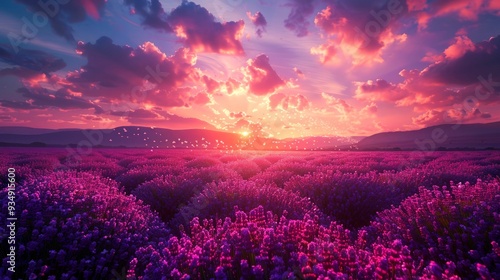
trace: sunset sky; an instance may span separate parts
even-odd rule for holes
[[[126,125],[138,125],[179,129],[188,128],[208,128],[240,133],[253,133],[280,138],[320,135],[368,135],[383,131],[416,129],[443,123],[476,123],[500,121],[500,0],[374,0],[254,0],[177,1],[155,0],[8,0],[0,2],[0,126],[22,126],[52,128],[110,128]]]

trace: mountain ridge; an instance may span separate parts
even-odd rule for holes
[[[297,138],[280,139],[257,137],[253,135],[244,136],[239,134],[228,132],[205,129],[185,129],[181,130],[138,126],[123,126],[107,129],[49,129],[14,126],[10,127],[6,126],[0,127],[0,146],[34,147],[87,146],[117,148],[181,148],[204,149],[247,149],[270,150],[423,150],[500,149],[500,121],[482,124],[445,124],[428,127],[416,130],[382,132],[367,137],[357,136],[350,137],[332,136],[316,136]]]
[[[500,149],[500,122],[491,122],[493,123],[457,124],[444,124],[423,128],[418,130],[385,132],[374,134],[363,139],[356,144],[357,148],[363,150],[371,150],[376,149],[389,150],[393,149],[410,150],[464,149],[484,149],[491,148]]]
[[[179,130],[138,126],[121,126],[116,128],[106,129],[42,129],[22,127],[0,127],[0,146],[35,147],[86,146],[117,148],[115,147],[134,148],[181,148],[204,149],[248,149],[271,150],[319,150],[354,143],[350,137],[324,137],[293,139],[280,139],[258,137],[251,135],[244,136],[239,134],[228,132],[203,129],[187,129]]]

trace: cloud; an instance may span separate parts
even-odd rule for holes
[[[125,115],[128,119],[156,119],[160,117],[160,115],[155,112],[144,109],[135,109],[137,110],[133,110],[126,112],[113,112],[112,115],[119,116]]]
[[[197,52],[208,52],[238,55],[244,55],[244,50],[239,40],[243,32],[244,24],[244,20],[225,22],[220,23],[216,21],[214,16],[204,8],[192,2],[182,1],[184,2],[170,13],[167,20],[171,28],[184,44],[185,46],[190,48]]]
[[[190,98],[189,100],[193,103],[197,105],[205,105],[211,102],[211,100],[208,94],[204,92],[200,92],[195,96]]]
[[[245,74],[245,79],[248,83],[249,87],[249,92],[256,95],[266,95],[275,92],[279,88],[285,84],[283,80],[277,74],[270,64],[269,58],[266,54],[262,54],[253,59],[247,60],[247,66],[243,70],[244,76]]]
[[[203,76],[202,77],[203,83],[204,83],[208,93],[214,93],[220,87],[220,83],[213,79],[205,75]]]
[[[497,1],[491,0],[437,0],[439,1],[434,1],[426,5],[419,5],[418,9],[423,11],[417,14],[417,20],[419,24],[419,28],[427,28],[429,21],[435,18],[453,15],[458,17],[460,20],[473,21],[477,21],[480,15],[484,13],[498,13],[500,10],[500,6]],[[415,2],[414,0],[409,2]]]
[[[320,61],[325,64],[333,60],[335,56],[337,53],[337,48],[335,47],[335,43],[330,41],[330,42],[323,44],[320,45],[316,47],[311,48],[311,54],[320,56]]]
[[[303,78],[305,78],[305,74],[299,69],[296,67],[293,68],[293,69],[295,73],[296,73],[298,77]]]
[[[0,114],[0,123],[8,123],[6,124],[18,123],[21,121],[11,115],[4,114]]]
[[[106,0],[82,0],[60,1],[43,1],[21,0],[16,1],[28,7],[28,9],[35,13],[41,13],[46,16],[54,32],[58,35],[63,37],[69,41],[75,41],[73,34],[73,30],[70,24],[81,22],[89,18],[99,19],[104,10]]]
[[[180,88],[162,89],[155,89],[144,93],[144,98],[143,102],[136,102],[141,103],[148,102],[153,104],[157,106],[166,107],[188,107],[191,96],[192,89],[188,87],[178,87]]]
[[[325,42],[311,49],[311,53],[318,56],[323,63],[333,62],[337,56],[350,58],[354,66],[376,62],[383,62],[383,53],[388,46],[405,42],[408,36],[399,30],[409,23],[417,25],[420,30],[426,28],[429,22],[436,18],[447,16],[456,17],[461,20],[477,21],[480,14],[490,13],[498,14],[500,10],[500,5],[494,3],[490,0],[439,0],[428,3],[423,0],[407,0],[403,1],[393,0],[374,1],[366,0],[351,1],[325,0],[328,5],[315,16],[314,23],[323,33]],[[464,37],[458,37],[455,45],[450,47],[445,54],[450,58],[459,56],[471,46],[471,41],[463,41]],[[295,4],[305,2],[296,0]],[[308,1],[309,5],[313,5],[313,1]],[[304,14],[298,11],[299,16]]]
[[[290,12],[287,18],[284,22],[286,28],[294,32],[297,37],[303,37],[309,35],[309,30],[308,30],[310,23],[308,17],[312,15],[314,11],[315,0],[288,0],[286,4],[287,7],[290,7]]]
[[[64,78],[57,75],[45,76],[29,76],[22,81],[27,88],[19,91],[26,100],[22,101],[14,100],[1,100],[3,107],[22,110],[41,109],[53,107],[61,109],[81,109],[94,108],[97,112],[101,113],[113,106],[114,110],[118,108],[130,108],[130,103],[145,104],[152,107],[157,106],[167,108],[209,104],[212,100],[211,94],[220,88],[219,82],[205,75],[196,66],[196,54],[185,48],[180,49],[170,56],[164,53],[151,42],[146,42],[137,48],[117,45],[108,37],[101,37],[94,43],[87,43],[79,42],[76,49],[79,54],[87,59],[87,63],[78,70],[67,73]],[[34,51],[30,60],[21,52],[19,57],[10,56],[0,50],[1,60],[26,65],[39,70],[42,65],[49,65],[44,68],[52,71],[62,67],[63,62]]]
[[[372,114],[372,115],[377,113],[378,111],[378,106],[373,102],[364,107],[361,111],[361,113],[365,115],[368,114]]]
[[[54,108],[67,110],[70,109],[94,109],[96,114],[99,114],[103,112],[102,108],[90,101],[74,95],[69,91],[65,89],[61,89],[56,91],[50,91],[44,88],[36,87],[38,88],[21,88],[17,91],[26,99],[23,101],[0,100],[1,107],[22,110],[26,110],[41,109]]]
[[[356,99],[367,101],[382,101],[395,102],[403,99],[407,96],[401,85],[393,84],[385,80],[381,79],[374,80],[376,81],[370,80],[366,82],[355,82],[356,87],[355,96]]]
[[[200,120],[196,118],[187,118],[171,114],[167,112],[160,109],[149,110],[143,109],[135,109],[137,110],[121,111],[117,111],[110,113],[115,116],[119,116],[125,118],[129,123],[137,125],[157,126],[162,127],[173,129],[206,129],[215,130],[215,127],[204,121]]]
[[[41,75],[42,74],[49,75],[53,72],[60,70],[66,67],[66,63],[63,60],[45,52],[37,50],[32,50],[21,48],[15,53],[6,48],[0,46],[0,61],[13,66],[12,68],[5,68],[0,70],[0,76],[13,75],[22,78],[29,78]]]
[[[466,52],[473,51],[475,50],[475,45],[467,36],[463,35],[461,36],[457,36],[455,39],[455,43],[449,46],[444,52],[445,57],[449,59],[454,59],[462,57]]]
[[[396,106],[403,107],[413,106],[414,111],[422,111],[434,109],[442,110],[454,106],[464,107],[468,111],[474,109],[481,104],[488,104],[500,102],[500,95],[491,93],[487,86],[482,85],[479,81],[466,86],[455,87],[449,84],[441,83],[437,83],[422,76],[422,72],[418,72],[418,76],[409,78],[406,69],[400,72],[401,77],[406,77],[403,82],[396,84],[390,83],[384,80],[370,81],[363,83],[354,83],[357,85],[355,98],[366,101],[383,101],[395,104]]]
[[[490,74],[500,73],[500,36],[490,38],[489,40],[474,44],[465,36],[456,37],[456,42],[445,50],[445,58],[430,65],[422,71],[421,76],[425,78],[436,82],[460,85],[466,85],[477,82],[479,76],[487,77]]]
[[[351,58],[354,64],[360,64],[383,61],[381,56],[384,49],[389,45],[396,43],[400,43],[406,41],[406,34],[397,34],[396,30],[399,26],[398,19],[405,14],[406,8],[405,3],[397,2],[392,1],[386,1],[385,6],[376,1],[355,1],[351,2],[343,1],[325,1],[328,3],[327,7],[317,14],[314,21],[315,25],[321,29],[327,38],[325,43],[317,47],[311,49],[311,53],[320,55],[320,59],[324,64],[330,61],[339,53]]]
[[[304,96],[300,94],[298,95],[287,95],[283,93],[277,93],[269,96],[269,107],[272,109],[280,108],[284,110],[292,109],[296,109],[298,111],[302,111],[309,107],[309,100]]]
[[[283,93],[277,93],[270,96],[269,97],[269,104],[270,108],[275,109],[277,108],[286,97],[287,96]]]
[[[339,111],[350,112],[354,109],[354,108],[348,104],[345,100],[337,98],[333,96],[329,95],[325,93],[322,93],[321,95],[326,102],[326,105],[336,108],[338,111],[340,107],[342,109]]]
[[[339,113],[341,116],[346,117],[354,110],[354,109],[355,108],[348,104],[345,100],[337,98],[331,95],[325,93],[321,93],[321,97],[322,97],[326,105],[326,109],[327,111],[331,111]]]
[[[240,40],[244,26],[243,20],[218,23],[214,16],[204,8],[192,2],[184,1],[170,13],[165,12],[159,0],[125,0],[124,4],[131,7],[131,14],[138,14],[143,20],[143,26],[149,27],[176,35],[184,45],[198,52],[208,52],[243,55],[244,53]],[[63,4],[56,1],[43,1],[19,0],[17,1],[25,5],[33,12],[40,12],[46,15],[54,32],[70,41],[75,41],[71,24],[81,22],[89,18],[99,19],[105,8],[107,0],[73,0]]]
[[[368,101],[382,101],[394,103],[398,106],[412,106],[415,112],[424,112],[413,119],[413,123],[419,125],[431,125],[459,120],[468,121],[475,119],[492,117],[490,113],[482,113],[478,107],[493,104],[500,104],[500,75],[500,36],[481,42],[473,44],[469,38],[459,35],[453,44],[446,48],[442,55],[436,56],[436,61],[422,70],[402,70],[399,75],[405,80],[396,84],[383,80],[369,81],[362,83],[356,83],[356,99]]]
[[[86,96],[103,97],[113,100],[122,100],[124,95],[134,95],[144,98],[143,92],[158,94],[175,92],[177,88],[186,83],[197,79],[197,71],[194,67],[196,60],[196,55],[187,49],[181,48],[172,56],[168,56],[160,50],[152,42],[147,42],[135,49],[128,46],[115,45],[109,37],[100,37],[95,44],[79,42],[76,51],[87,58],[87,63],[78,71],[69,73],[67,80],[74,91],[82,92]],[[154,89],[145,90],[148,85]]]
[[[482,113],[479,109],[471,110],[466,110],[462,108],[451,108],[453,109],[441,110],[434,110],[436,109],[429,110],[418,116],[414,118],[412,118],[413,124],[423,127],[433,126],[433,125],[468,122],[475,120],[482,119],[486,119],[491,118],[491,114],[487,113]]]
[[[124,3],[132,7],[131,13],[139,15],[143,18],[143,25],[149,27],[168,32],[172,32],[171,28],[167,21],[167,15],[164,10],[161,3],[157,0],[125,0]]]
[[[428,7],[426,3],[428,1],[426,0],[406,0],[406,2],[408,9],[409,12],[421,11],[427,8]]]
[[[262,13],[260,12],[256,12],[253,16],[250,12],[246,12],[248,17],[257,29],[256,32],[259,37],[262,37],[262,32],[263,34],[266,30],[267,22]]]
[[[430,110],[414,118],[412,118],[413,123],[420,126],[424,126],[424,127],[436,125],[446,123],[445,119],[449,116],[444,111],[434,110]]]
[[[86,122],[94,122],[105,123],[109,123],[113,122],[111,119],[100,116],[93,115],[87,114],[82,114],[81,116],[80,114],[80,119]]]
[[[125,4],[132,7],[132,14],[136,14],[142,17],[144,26],[175,34],[184,45],[196,52],[220,53],[224,54],[243,55],[244,51],[240,41],[244,26],[244,20],[224,22],[218,22],[214,16],[205,8],[197,4],[185,0],[177,7],[169,13],[165,12],[159,0],[126,0]]]
[[[246,117],[246,113],[244,112],[240,112],[234,113],[236,112],[230,112],[228,116],[229,118],[234,119],[240,119]]]
[[[234,91],[235,90],[240,87],[241,83],[235,80],[235,79],[230,78],[224,83],[225,89],[226,91],[229,95],[233,93]]]

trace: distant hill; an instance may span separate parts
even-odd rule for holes
[[[460,124],[462,125],[449,124],[434,126],[418,130],[409,131],[387,132],[379,133],[365,138],[358,142],[356,146],[361,150],[442,150],[449,149],[456,150],[479,149],[500,149],[500,122],[483,124]]]
[[[3,134],[7,134],[28,135],[34,135],[48,133],[57,131],[80,130],[78,129],[57,129],[59,130],[52,129],[36,128],[17,126],[0,126],[0,135]]]
[[[84,147],[90,145],[94,146],[111,147],[166,148],[186,147],[213,148],[224,145],[229,147],[238,144],[240,136],[236,134],[214,131],[198,129],[184,130],[175,130],[156,128],[133,126],[125,126],[112,129],[94,130],[83,130],[79,129],[67,130],[45,130],[14,128],[8,132],[19,132],[17,133],[1,133],[0,138],[2,143],[22,144],[43,143],[48,146],[80,146]],[[0,132],[5,131],[5,129],[0,128]]]
[[[471,150],[500,149],[500,122],[486,124],[440,125],[412,131],[384,132],[367,137],[338,137],[338,136],[279,139],[245,136],[233,133],[202,129],[177,130],[136,126],[127,126],[101,130],[63,129],[59,130],[22,127],[0,127],[0,147],[55,147],[80,146],[84,148],[88,146],[117,148],[121,147],[132,148],[217,149],[247,149],[270,150],[431,150]]]
[[[257,138],[250,135],[246,137],[239,134],[217,131],[200,129],[176,130],[135,126],[125,126],[112,129],[96,130],[66,129],[61,130],[41,129],[22,127],[0,127],[0,146],[25,147],[49,147],[80,146],[84,148],[90,145],[94,147],[118,147],[141,148],[174,148],[207,149],[249,149],[272,150],[330,150],[342,146],[355,144],[359,138],[341,137],[313,137],[281,140],[269,138]]]

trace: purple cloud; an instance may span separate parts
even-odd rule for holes
[[[169,14],[168,18],[168,22],[176,35],[180,38],[184,45],[193,49],[198,52],[210,52],[241,55],[244,54],[243,48],[239,39],[243,30],[244,24],[243,20],[226,22],[221,23],[216,21],[214,16],[206,9],[192,2],[183,1],[183,3]]]
[[[171,114],[158,108],[152,110],[140,109],[133,110],[127,111],[116,111],[111,113],[111,115],[125,117],[131,124],[146,125],[150,126],[152,125],[159,126],[168,127],[172,129],[183,129],[187,127],[193,128],[204,129],[215,129],[213,126],[206,122],[195,118],[186,118]]]
[[[52,28],[56,34],[63,37],[69,41],[75,41],[73,34],[73,29],[69,24],[81,22],[89,17],[98,19],[105,8],[106,0],[82,0],[60,1],[43,1],[21,0],[17,0],[17,2],[24,4],[34,13],[40,12],[46,15]]]
[[[437,82],[461,85],[466,85],[478,82],[478,77],[482,76],[485,80],[490,75],[497,75],[497,80],[500,72],[500,36],[491,38],[487,41],[477,43],[460,53],[460,56],[455,57],[452,59],[444,59],[428,66],[422,73],[422,77]]]
[[[263,34],[266,30],[267,22],[265,18],[261,12],[256,12],[253,16],[250,12],[246,12],[248,17],[257,29],[256,32],[259,37],[262,37],[262,32]]]
[[[309,32],[308,28],[310,24],[308,17],[312,15],[314,11],[314,5],[316,1],[312,0],[288,0],[286,5],[292,9],[291,10],[287,18],[284,22],[286,28],[290,30],[295,32],[296,36],[301,37],[307,36]]]
[[[256,95],[266,95],[273,92],[281,86],[285,84],[283,80],[277,74],[270,64],[268,55],[262,54],[253,59],[248,61],[248,65],[245,70],[244,73],[249,84],[249,92]]]
[[[134,88],[143,86],[145,80],[158,87],[157,91],[171,91],[190,79],[195,72],[193,67],[195,55],[186,49],[179,49],[173,56],[168,56],[162,52],[152,42],[147,42],[135,49],[128,46],[115,45],[109,37],[100,37],[95,44],[79,42],[77,52],[87,58],[87,64],[82,67],[81,71],[70,73],[67,79],[75,90],[90,96],[104,96],[111,99],[120,99],[124,93],[130,93]]]
[[[124,0],[126,5],[132,6],[131,13],[140,15],[143,19],[143,25],[149,27],[168,32],[173,32],[169,25],[167,21],[167,15],[164,10],[161,3],[157,0]]]
[[[1,107],[24,110],[43,109],[51,108],[66,109],[95,109],[95,113],[99,114],[103,112],[102,108],[95,104],[87,100],[77,96],[72,95],[67,89],[61,89],[53,92],[43,88],[21,88],[17,90],[27,100],[23,101],[0,100]]]
[[[9,48],[0,47],[0,61],[16,67],[0,69],[0,76],[12,75],[24,78],[28,78],[42,74],[50,75],[50,73],[60,70],[66,67],[66,63],[61,59],[53,56],[45,52],[37,50],[32,50],[20,48],[18,52],[9,51]]]

